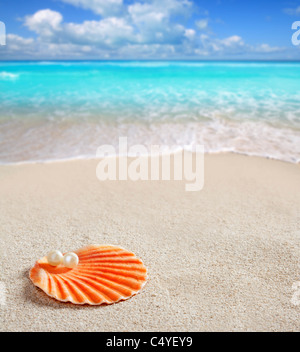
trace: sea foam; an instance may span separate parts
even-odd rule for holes
[[[4,71],[3,71],[1,72],[0,73],[0,81],[1,79],[6,80],[17,80],[15,79],[19,78],[19,74],[12,73]]]

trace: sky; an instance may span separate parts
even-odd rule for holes
[[[300,60],[300,46],[293,46],[291,39],[293,34],[292,23],[300,20],[300,0],[138,0],[0,0],[0,21],[6,25],[6,46],[0,46],[0,60],[84,60],[88,59],[109,60],[143,60],[147,59],[166,60]]]

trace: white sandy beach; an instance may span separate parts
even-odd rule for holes
[[[111,181],[101,182],[95,177],[97,160],[60,162],[45,164],[29,164],[0,167],[0,189],[1,287],[5,289],[5,303],[2,291],[0,308],[1,318],[1,331],[300,331],[300,305],[292,305],[293,283],[300,281],[300,224],[299,220],[300,194],[300,165],[260,158],[229,154],[205,155],[205,186],[201,192],[185,192],[184,182],[174,181]],[[55,301],[33,285],[27,276],[33,263],[52,249],[67,251],[75,250],[89,244],[115,244],[131,250],[144,261],[149,273],[149,281],[139,295],[115,305],[94,307],[72,305]]]

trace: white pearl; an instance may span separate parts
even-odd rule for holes
[[[76,254],[72,252],[68,252],[70,253],[66,253],[63,258],[63,265],[68,268],[73,268],[77,266],[79,262],[79,258],[78,258],[77,254]]]
[[[48,263],[52,266],[57,266],[62,263],[63,259],[63,255],[60,251],[56,250],[53,251],[52,251],[47,255],[47,259]]]

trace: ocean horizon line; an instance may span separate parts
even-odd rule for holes
[[[46,59],[14,60],[2,60],[0,57],[0,62],[6,63],[7,62],[188,62],[211,63],[216,63],[220,62],[224,63],[228,62],[229,63],[257,63],[255,62],[262,63],[300,63],[300,59],[298,60],[288,60],[284,59],[280,60],[268,60],[252,59],[254,60],[248,59],[243,60],[231,59],[222,59],[204,60],[198,59],[194,60],[182,59]]]

